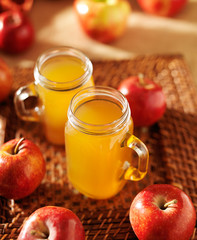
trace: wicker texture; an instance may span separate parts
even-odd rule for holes
[[[0,197],[0,239],[17,239],[18,234],[25,218],[39,207],[50,205],[63,206],[68,208],[75,212],[81,220],[84,226],[87,240],[92,239],[117,239],[121,240],[132,239],[136,239],[129,222],[128,214],[130,205],[133,199],[138,192],[148,185],[156,183],[167,183],[175,185],[183,189],[191,198],[197,210],[197,148],[196,144],[197,140],[197,100],[196,89],[189,70],[182,56],[140,56],[132,60],[112,61],[99,61],[93,62],[94,70],[94,78],[97,85],[108,85],[116,88],[121,80],[131,75],[142,73],[161,85],[166,96],[167,102],[167,109],[162,119],[150,128],[135,128],[135,135],[145,142],[150,152],[150,160],[149,171],[146,177],[140,182],[128,182],[120,193],[111,199],[105,200],[94,200],[86,198],[80,194],[75,193],[70,190],[66,175],[66,160],[64,147],[60,147],[54,146],[48,143],[40,132],[41,126],[37,123],[24,122],[18,119],[15,113],[13,105],[13,94],[18,87],[33,81],[33,69],[23,69],[19,68],[13,69],[14,78],[13,93],[8,100],[0,105],[0,114],[7,119],[6,137],[5,141],[22,136],[31,140],[39,146],[44,155],[47,165],[47,169],[45,177],[42,183],[34,193],[24,199],[16,201],[8,200]]]

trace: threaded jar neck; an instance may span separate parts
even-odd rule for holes
[[[128,102],[124,95],[117,90],[113,88],[109,87],[97,86],[93,86],[95,87],[90,87],[82,90],[75,94],[71,101],[68,111],[68,120],[74,128],[81,132],[88,134],[97,135],[102,135],[111,134],[115,133],[119,131],[127,125],[131,118],[130,110]],[[91,100],[104,100],[109,101],[116,104],[121,108],[122,114],[119,118],[109,123],[105,124],[92,124],[85,122],[78,118],[75,114],[76,110],[83,104]]]
[[[89,58],[80,51],[74,48],[68,47],[60,47],[56,48],[53,48],[46,51],[38,57],[34,69],[34,73],[35,83],[49,89],[59,91],[72,90],[79,87],[87,82],[90,78],[92,76],[93,68],[92,64]],[[84,70],[84,74],[71,81],[66,81],[66,75],[65,77],[65,81],[57,82],[59,81],[52,81],[51,79],[47,79],[42,73],[41,69],[43,65],[44,64],[49,60],[54,58],[54,62],[56,57],[60,57],[58,56],[66,56],[71,57],[82,65]]]

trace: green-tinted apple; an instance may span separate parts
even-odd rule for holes
[[[108,43],[113,41],[120,37],[124,32],[127,25],[127,21],[131,11],[130,3],[126,0],[74,0],[74,8],[83,29],[90,37],[96,40],[104,43]]]

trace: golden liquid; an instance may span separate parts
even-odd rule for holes
[[[122,116],[122,111],[120,107],[116,104],[112,102],[105,100],[98,100],[94,99],[96,100],[91,100],[80,106],[75,112],[75,116],[82,121],[87,123],[89,124],[93,124],[100,125],[112,123],[114,121],[118,119]]]
[[[45,131],[46,136],[49,141],[55,144],[64,144],[64,131],[65,123],[67,120],[67,111],[71,100],[74,94],[80,90],[87,87],[94,85],[92,76],[89,80],[79,87],[69,90],[61,91],[57,91],[46,88],[38,84],[37,86],[37,90],[41,99],[43,106],[42,122],[44,123]],[[69,87],[71,88],[73,83],[72,81],[82,76],[85,72],[85,67],[82,62],[82,61],[76,58],[72,57],[64,56],[55,57],[45,62],[40,70],[42,75],[49,80],[53,82],[67,82]]]
[[[131,121],[122,129],[112,134],[94,135],[81,132],[75,129],[68,121],[66,125],[65,132],[66,147],[67,169],[68,177],[73,186],[79,191],[90,198],[101,199],[108,198],[118,193],[125,183],[123,166],[125,161],[129,161],[130,150],[127,148],[121,148],[121,144],[124,140],[127,131],[133,132],[133,126]],[[106,100],[91,100],[80,105],[75,112],[75,116],[81,120],[88,123],[97,125],[104,124],[108,124],[118,119],[123,115],[120,107],[114,103]]]
[[[80,77],[84,74],[84,67],[81,60],[71,56],[57,56],[59,57],[54,57],[46,61],[42,66],[41,71],[42,75],[46,77],[49,80],[57,82],[69,82]]]

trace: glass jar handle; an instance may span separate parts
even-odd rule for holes
[[[41,105],[39,100],[38,95],[35,90],[35,85],[36,84],[32,83],[31,84],[24,86],[18,89],[15,94],[14,99],[14,103],[16,112],[19,118],[26,121],[36,121],[36,122],[40,120],[40,116],[42,109],[42,105]]]
[[[148,170],[149,154],[148,150],[146,146],[143,142],[133,135],[132,135],[129,133],[128,132],[125,139],[122,143],[121,147],[127,147],[133,150],[137,153],[138,157],[138,166],[136,167],[132,166],[132,163],[126,162],[127,163],[126,166],[127,166],[124,174],[124,178],[127,180],[138,181],[144,178]]]

